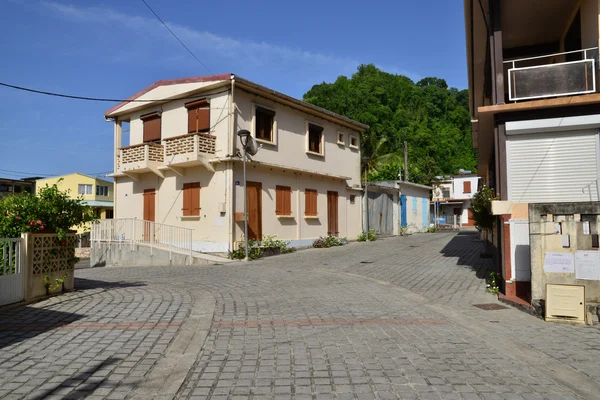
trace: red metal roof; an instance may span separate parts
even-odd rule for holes
[[[154,89],[160,86],[165,86],[170,85],[190,83],[204,82],[219,81],[230,79],[232,75],[231,73],[226,73],[224,74],[220,74],[182,78],[165,80],[161,80],[156,82],[130,97],[127,100],[120,103],[106,111],[103,115],[107,116],[117,110],[131,101],[136,99]]]

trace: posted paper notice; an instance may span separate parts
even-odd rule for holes
[[[570,253],[546,252],[544,260],[544,271],[548,273],[574,273],[574,254]]]
[[[577,251],[575,257],[575,279],[592,280],[600,280],[600,252],[596,251]]]

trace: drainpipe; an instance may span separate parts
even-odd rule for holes
[[[229,246],[232,251],[233,249],[235,230],[235,220],[234,216],[236,199],[234,198],[235,194],[235,188],[234,169],[235,163],[229,160],[226,164],[227,171],[226,190],[230,191],[228,213],[228,223],[229,229],[228,236]],[[231,89],[229,107],[230,107],[229,114],[229,124],[228,147],[228,156],[233,156],[235,139],[236,138],[235,131],[235,103],[234,98],[235,80],[235,76],[232,74],[230,78],[231,82]]]

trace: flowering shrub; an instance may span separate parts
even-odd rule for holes
[[[333,236],[327,236],[325,237],[320,237],[314,241],[312,246],[315,248],[327,248],[337,246],[341,246],[347,244],[348,242],[346,238],[340,238]]]
[[[25,193],[0,199],[0,237],[17,237],[26,232],[56,232],[62,243],[66,244],[66,236],[70,229],[80,226],[95,219],[92,209],[84,204],[81,198],[74,199],[70,198],[67,191],[60,191],[56,184],[52,186],[45,185],[36,195]]]

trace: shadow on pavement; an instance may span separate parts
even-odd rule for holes
[[[135,287],[146,286],[146,284],[141,282],[129,282],[121,281],[117,282],[113,281],[105,281],[97,280],[82,278],[75,277],[75,288],[79,291],[83,291],[93,289],[115,289],[131,287]]]
[[[108,358],[97,365],[97,366],[83,370],[81,373],[72,376],[61,383],[58,383],[55,388],[49,389],[38,395],[29,399],[42,400],[54,394],[58,391],[68,387],[72,387],[76,384],[78,384],[77,388],[66,395],[65,398],[72,399],[83,399],[93,394],[96,389],[101,386],[104,381],[99,379],[90,382],[86,381],[96,372],[113,368],[107,368],[117,363],[123,359],[117,358]],[[79,385],[82,380],[84,383]]]
[[[481,279],[485,279],[489,277],[490,272],[494,271],[494,261],[490,258],[482,258],[481,253],[485,252],[486,248],[484,243],[479,238],[479,233],[476,231],[462,231],[452,238],[452,239],[441,251],[444,257],[458,258],[456,264],[469,267],[476,272],[476,276]]]
[[[30,339],[48,331],[63,327],[86,317],[86,315],[67,312],[63,312],[44,308],[38,308],[27,306],[0,311],[0,349]]]

